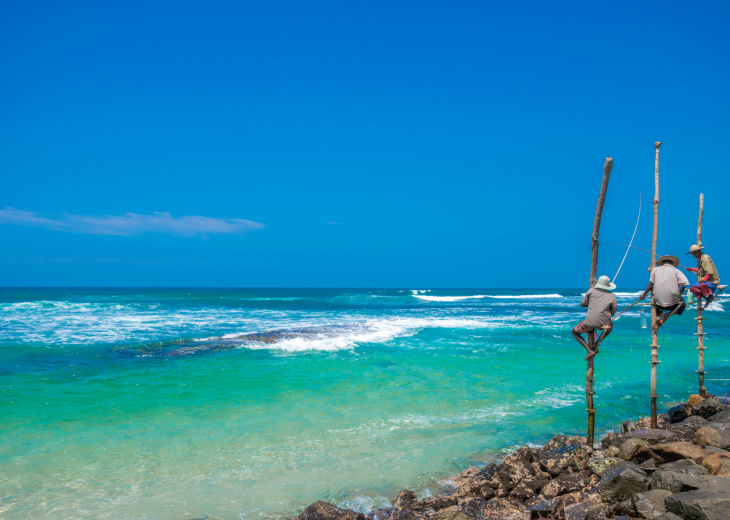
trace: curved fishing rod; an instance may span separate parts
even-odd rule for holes
[[[628,244],[630,245],[620,243],[610,242],[605,241],[601,243],[625,246],[643,251],[651,254],[651,251],[635,246]],[[688,268],[680,264],[679,263],[679,267],[681,267],[686,270],[688,269]],[[658,256],[666,256],[664,255],[658,254],[660,255]]]
[[[629,250],[632,246],[635,235],[638,228],[641,212],[641,192],[640,197],[639,212],[637,218],[637,222],[629,244],[627,248],[626,252],[618,269],[612,281],[614,283],[621,269],[628,254]]]

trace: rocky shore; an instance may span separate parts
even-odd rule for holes
[[[296,520],[483,520],[492,519],[529,520],[546,519],[561,520],[646,519],[669,520],[730,520],[730,407],[713,396],[691,395],[689,401],[659,416],[658,429],[651,429],[649,418],[625,422],[620,433],[609,433],[602,439],[598,448],[587,445],[584,437],[558,435],[541,448],[522,447],[497,464],[470,468],[453,478],[454,486],[447,495],[419,499],[413,491],[400,491],[391,507],[373,511],[368,514],[342,509],[325,502],[316,502],[305,509]]]

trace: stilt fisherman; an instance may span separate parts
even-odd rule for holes
[[[710,256],[702,252],[705,246],[699,246],[695,244],[690,247],[690,251],[685,254],[690,254],[697,259],[697,268],[686,268],[687,270],[696,274],[698,283],[690,286],[690,290],[697,298],[700,303],[704,297],[706,302],[703,308],[706,308],[713,299],[713,294],[720,282],[719,274]]]
[[[599,278],[595,286],[586,293],[582,299],[581,306],[588,307],[586,319],[582,321],[571,331],[576,340],[587,350],[586,361],[597,354],[599,345],[610,333],[613,327],[613,323],[611,317],[617,312],[617,301],[615,295],[610,292],[617,287],[610,281],[609,277],[604,275]],[[582,333],[595,334],[595,329],[602,329],[604,332],[596,340],[592,351],[581,335]]]

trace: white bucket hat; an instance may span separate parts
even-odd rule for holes
[[[611,282],[609,277],[605,275],[599,277],[597,282],[594,288],[599,289],[606,290],[610,291],[615,289],[616,285]]]

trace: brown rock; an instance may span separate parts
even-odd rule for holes
[[[557,448],[544,451],[540,454],[539,459],[542,469],[555,477],[562,471],[570,466],[575,462],[576,456],[581,454],[580,450],[581,446],[577,444],[567,444]]]
[[[656,489],[635,495],[632,497],[632,501],[636,514],[641,517],[647,519],[654,519],[667,511],[664,504],[666,498],[672,494],[670,491]]]
[[[645,440],[634,438],[629,438],[624,442],[620,445],[618,453],[618,458],[628,461],[632,459],[641,448],[647,446],[648,444]]]
[[[428,520],[472,520],[466,514],[455,507],[441,510],[428,516]]]
[[[579,436],[571,436],[559,435],[554,437],[544,446],[543,451],[551,450],[563,447],[570,444],[585,445],[586,443],[586,438]]]
[[[708,427],[702,427],[697,430],[695,437],[693,441],[696,444],[702,447],[710,446],[725,449],[730,448],[730,430],[721,430],[723,431]]]
[[[522,511],[522,507],[511,500],[504,498],[493,498],[487,502],[487,509],[486,507],[487,514],[486,518],[490,518],[501,519],[511,517],[517,517]]]
[[[722,459],[721,463],[713,473],[713,475],[730,478],[730,459],[726,458]]]
[[[448,508],[457,504],[457,497],[449,495],[444,495],[446,496],[432,497],[423,499],[417,502],[410,508],[416,511],[434,509],[432,510],[437,511]]]
[[[426,518],[425,514],[416,512],[409,510],[396,510],[391,513],[390,520],[425,520]]]
[[[667,462],[672,462],[681,459],[691,459],[697,462],[702,458],[711,453],[692,443],[686,442],[671,442],[673,443],[660,444],[649,447],[644,447],[639,450],[635,457],[644,460],[652,458],[659,464]]]
[[[354,511],[341,509],[331,504],[322,501],[318,501],[306,508],[297,518],[297,520],[366,520],[364,514]]]
[[[716,454],[713,453],[705,457],[700,460],[700,464],[709,471],[710,474],[717,474],[718,470],[723,463],[723,461],[730,461],[730,454],[726,453],[722,453]]]
[[[695,407],[704,400],[704,398],[697,394],[691,394],[689,398],[688,403],[691,407]]]
[[[413,508],[417,501],[417,497],[415,492],[408,490],[401,490],[394,502],[395,507],[400,510],[408,510]]]
[[[586,514],[585,520],[608,520],[608,506],[604,503],[600,502],[589,509]]]
[[[473,478],[481,471],[481,467],[473,466],[451,478],[451,480],[457,488]]]
[[[665,430],[655,429],[641,429],[643,430],[638,430],[627,433],[624,437],[630,439],[640,439],[645,441],[650,445],[668,442],[676,440],[673,432]]]

